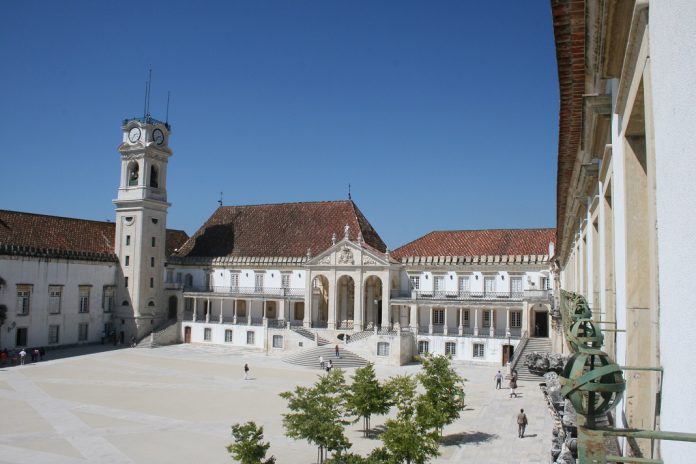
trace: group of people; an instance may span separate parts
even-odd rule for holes
[[[329,358],[328,362],[325,362],[323,355],[319,355],[319,368],[322,370],[326,370],[326,372],[330,372],[333,367],[333,363]],[[340,359],[340,350],[338,345],[339,344],[335,345],[335,357]]]
[[[523,438],[528,421],[526,414],[524,413],[524,409],[520,409],[520,413],[517,415],[518,433],[518,438]],[[510,374],[509,384],[510,394],[510,398],[514,397],[517,398],[517,392],[516,394],[518,374],[514,368]],[[504,377],[500,370],[494,376],[496,390],[497,389],[502,389],[502,382]]]
[[[21,365],[25,364],[28,355],[33,363],[43,359],[45,352],[45,347],[36,347],[34,348],[22,348],[19,350],[14,350],[8,351],[7,349],[3,349],[0,353],[0,364],[4,364],[8,362],[12,365],[18,363]]]

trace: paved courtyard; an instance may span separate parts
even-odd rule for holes
[[[60,359],[49,359],[36,364],[0,368],[0,463],[65,464],[90,463],[232,463],[225,446],[231,442],[230,424],[252,420],[264,427],[265,439],[271,442],[270,452],[276,456],[278,463],[312,463],[316,457],[316,449],[305,442],[288,439],[283,434],[281,414],[285,409],[285,401],[277,395],[299,384],[308,385],[314,382],[319,371],[285,364],[278,358],[213,346],[177,345],[158,349],[124,349],[89,353]],[[519,398],[510,399],[506,390],[495,391],[493,377],[498,368],[461,365],[455,367],[467,381],[465,387],[467,408],[457,422],[444,429],[445,442],[436,463],[547,463],[552,422],[537,384],[520,381]],[[355,451],[364,454],[381,443],[378,439],[363,439],[359,422],[347,428]],[[530,418],[526,438],[518,439],[515,417],[520,408],[524,408]],[[419,371],[419,366],[377,367],[380,378]],[[246,361],[251,366],[250,380],[244,382],[242,367]],[[372,421],[373,428],[380,426],[385,418],[376,416]]]

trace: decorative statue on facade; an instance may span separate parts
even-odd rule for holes
[[[349,240],[349,234],[350,228],[348,224],[347,223],[344,227],[344,238],[347,240]]]

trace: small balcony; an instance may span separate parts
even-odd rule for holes
[[[280,288],[258,287],[239,287],[217,286],[187,286],[183,288],[185,293],[210,294],[216,294],[223,296],[258,297],[268,298],[267,297],[285,298],[302,299],[304,296],[305,288]]]

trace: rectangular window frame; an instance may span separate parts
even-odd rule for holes
[[[273,335],[272,338],[272,347],[275,348],[283,348],[283,336],[281,335]]]
[[[409,279],[411,290],[419,291],[420,289],[420,276],[410,276]]]
[[[522,311],[511,311],[510,316],[510,327],[513,328],[521,328],[522,326]]]
[[[456,355],[456,342],[445,342],[445,355],[457,356]]]
[[[233,330],[229,329],[226,329],[225,332],[225,337],[224,339],[225,343],[232,343],[233,341]]]
[[[485,358],[485,345],[482,343],[474,343],[473,346],[473,352],[472,357],[477,359],[481,358]]]
[[[63,285],[49,285],[48,290],[48,314],[54,315],[56,314],[60,314],[61,312]]]
[[[51,345],[56,345],[60,343],[60,325],[56,324],[53,324],[48,326],[48,344]]]
[[[427,355],[429,352],[429,341],[427,340],[420,340],[418,341],[417,350],[419,355]]]
[[[385,357],[389,356],[390,352],[390,343],[388,342],[378,342],[377,345],[377,356],[381,357]]]
[[[208,342],[212,341],[212,329],[208,327],[207,326],[204,330],[203,339]]]
[[[87,323],[79,323],[78,326],[78,342],[84,342],[88,341],[89,337],[89,324]]]
[[[433,311],[432,316],[433,317],[432,321],[433,325],[444,325],[444,308],[433,308],[432,311]]]
[[[24,316],[29,315],[31,308],[31,296],[33,288],[33,285],[29,284],[19,284],[16,286],[17,304],[17,315]]]
[[[255,332],[250,330],[251,331],[247,331],[246,336],[246,344],[249,345],[255,345]]]
[[[84,314],[89,313],[90,309],[90,302],[91,286],[82,285],[78,287],[79,293],[79,300],[78,313]]]

